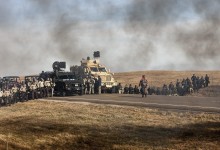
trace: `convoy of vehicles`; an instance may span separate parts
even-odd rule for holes
[[[105,90],[110,93],[114,93],[115,87],[118,85],[114,78],[113,74],[104,65],[100,64],[100,52],[96,51],[93,56],[95,57],[91,60],[90,57],[81,60],[81,66],[74,66],[70,67],[70,71],[65,71],[66,67],[66,62],[59,62],[57,61],[52,64],[53,71],[49,71],[45,72],[43,71],[38,75],[31,75],[25,76],[21,78],[18,76],[6,76],[0,79],[0,105],[9,105],[20,101],[21,102],[28,100],[42,98],[52,96],[59,96],[80,95],[84,95],[86,87],[86,81],[87,83],[92,80],[96,81],[101,78],[101,88],[103,92]]]

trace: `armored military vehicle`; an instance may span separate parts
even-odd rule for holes
[[[99,51],[95,51],[93,55],[94,58],[92,59],[89,58],[91,57],[87,57],[87,59],[82,59],[81,61],[81,65],[79,66],[72,66],[70,67],[70,71],[75,73],[78,76],[84,78],[91,76],[96,77],[100,76],[102,80],[102,90],[106,90],[111,93],[115,91],[114,90],[117,85],[117,83],[114,78],[113,73],[111,73],[109,69],[108,71],[107,69],[104,65],[100,64],[100,53]]]
[[[53,72],[42,72],[40,75],[40,77],[51,78],[55,84],[54,91],[54,95],[59,96],[76,95],[76,94],[81,95],[83,94],[84,88],[82,79],[77,77],[74,72],[67,72],[63,70],[66,68],[66,62],[60,62],[56,61],[55,63],[54,61],[52,68],[53,66]]]

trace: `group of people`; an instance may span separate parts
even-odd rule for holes
[[[132,84],[128,84],[130,85],[126,84],[124,88],[122,87],[121,83],[119,83],[116,89],[116,93],[123,94],[139,94],[140,92],[139,88],[136,84],[133,88]]]
[[[187,77],[186,79],[182,79],[182,80],[177,79],[175,86],[171,81],[169,85],[164,84],[161,91],[160,88],[157,88],[156,90],[156,94],[159,95],[174,95],[176,94],[182,96],[193,93],[194,92],[199,92],[197,91],[203,87],[208,87],[208,86],[210,82],[209,77],[206,73],[205,77],[201,76],[202,77],[196,76],[194,73],[191,78],[191,79]]]
[[[206,73],[205,77],[202,76],[200,77],[193,74],[193,75],[191,78],[191,79],[187,77],[186,79],[182,79],[182,80],[177,79],[176,83],[171,82],[167,85],[168,84],[165,84],[161,87],[159,87],[149,86],[146,78],[144,74],[139,82],[139,86],[135,85],[134,87],[130,84],[129,83],[129,87],[127,83],[123,88],[120,82],[116,89],[116,93],[123,94],[142,94],[142,97],[146,97],[148,95],[153,95],[151,94],[160,95],[177,95],[182,96],[193,93],[194,92],[198,92],[199,89],[203,87],[208,87],[210,82],[209,77]]]
[[[87,76],[89,77],[84,78],[84,88],[85,86],[84,91],[84,93],[87,94],[101,94],[102,92],[101,85],[102,87],[102,80],[100,76],[96,77],[92,76]]]
[[[145,76],[146,75],[142,75],[142,77],[139,83],[139,86],[135,85],[133,88],[132,84],[129,84],[129,87],[127,83],[124,87],[124,89],[121,84],[120,82],[116,88],[116,93],[123,94],[142,94],[142,97],[146,97],[148,92],[148,82]]]
[[[25,77],[24,81],[18,81],[11,78],[6,78],[0,79],[0,106],[5,105],[10,105],[19,102],[23,102],[29,100],[53,96],[53,92],[55,84],[51,78],[47,78],[37,77],[27,76],[29,77]],[[134,87],[130,84],[123,87],[120,82],[115,88],[113,93],[126,94],[141,94],[145,98],[148,94],[165,95],[178,95],[183,96],[191,93],[198,90],[203,87],[208,87],[210,82],[209,77],[206,73],[205,77],[199,77],[194,74],[191,78],[182,79],[182,80],[177,79],[175,86],[173,82],[168,85],[164,84],[162,88],[159,87],[155,88],[148,86],[148,82],[145,76],[143,74],[138,86],[136,84]],[[87,76],[89,77],[84,78],[84,94],[97,94],[106,93],[105,86],[102,82],[101,76],[96,77],[92,76]]]
[[[16,79],[10,78],[1,79],[0,82],[0,106],[6,105],[5,106],[13,104],[18,102],[22,102],[35,99],[47,97],[48,97],[53,95],[52,91],[53,93],[54,84],[51,79],[48,78],[44,80],[43,78],[37,77],[28,77],[21,81]]]

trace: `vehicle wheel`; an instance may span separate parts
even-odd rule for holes
[[[64,92],[66,91],[62,92],[62,96],[65,97],[66,96],[66,92]]]
[[[80,96],[85,95],[85,93],[84,89],[81,89],[79,93]]]
[[[83,95],[83,91],[79,92],[79,95],[82,96]]]

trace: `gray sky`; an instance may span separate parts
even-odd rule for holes
[[[22,75],[39,73],[43,70],[52,70],[51,66],[54,61],[66,61],[68,65],[79,65],[80,60],[88,56],[92,56],[93,51],[101,50],[101,59],[102,63],[115,72],[146,70],[220,70],[220,62],[220,17],[219,13],[220,7],[220,0],[214,0],[130,0],[64,0],[1,0],[0,7],[0,58],[1,62],[0,69],[0,76],[11,75]]]

